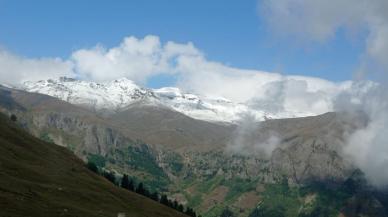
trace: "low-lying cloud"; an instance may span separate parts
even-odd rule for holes
[[[260,132],[261,123],[256,121],[254,115],[249,113],[245,113],[241,119],[239,124],[234,132],[233,138],[228,145],[226,149],[229,152],[233,154],[246,155],[252,155],[259,156],[265,158],[270,158],[272,154],[273,150],[277,148],[281,141],[279,137],[276,132],[269,131],[264,134]]]
[[[388,132],[388,92],[387,88],[381,85],[374,85],[367,91],[361,90],[356,92],[348,93],[343,93],[339,99],[340,101],[337,106],[339,110],[356,111],[362,111],[368,115],[369,120],[365,128],[358,129],[348,137],[344,149],[345,158],[347,157],[359,168],[364,172],[368,180],[374,185],[380,187],[388,187],[388,173],[385,171],[388,166],[388,142],[387,138]]]
[[[351,87],[342,91],[337,96],[334,105],[335,110],[362,111],[368,115],[369,121],[366,127],[358,130],[349,136],[343,153],[358,167],[362,169],[369,181],[376,186],[387,187],[388,177],[386,170],[388,166],[388,90],[386,86],[387,82],[382,82],[378,84],[364,80],[362,76],[380,73],[379,77],[386,77],[388,70],[388,0],[376,0],[372,1],[366,0],[340,0],[336,1],[316,0],[262,0],[260,6],[260,12],[267,21],[271,29],[276,33],[287,36],[291,36],[302,40],[323,43],[335,37],[338,32],[344,30],[350,33],[362,33],[365,37],[365,48],[363,56],[359,63],[360,69],[354,74],[358,80],[351,83]]]

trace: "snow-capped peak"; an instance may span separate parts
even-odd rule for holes
[[[221,97],[207,96],[200,96],[190,93],[186,93],[175,87],[165,87],[158,89],[152,89],[141,87],[136,84],[132,81],[126,78],[122,78],[107,82],[97,82],[78,80],[73,78],[61,77],[62,78],[43,80],[34,82],[30,81],[23,83],[23,89],[30,92],[35,92],[52,96],[68,102],[74,104],[82,106],[98,112],[111,113],[117,112],[136,102],[152,102],[156,105],[161,105],[165,106],[194,118],[208,121],[225,122],[234,122],[239,120],[243,114],[248,113],[252,114],[259,120],[263,120],[267,118],[280,118],[275,114],[269,115],[260,110],[252,109],[247,105],[239,103],[235,103],[227,99]]]
[[[30,92],[35,92],[49,95],[74,104],[80,105],[99,111],[103,110],[110,111],[110,110],[115,111],[137,100],[152,96],[152,91],[138,86],[132,81],[125,78],[114,80],[115,81],[97,83],[97,82],[82,81],[71,78],[62,77],[58,79],[51,79],[34,82],[29,81],[23,83],[23,89]]]

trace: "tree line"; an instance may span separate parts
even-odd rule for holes
[[[173,200],[168,199],[167,195],[163,194],[159,194],[157,191],[151,192],[146,188],[142,182],[140,182],[136,185],[134,180],[130,178],[127,174],[124,174],[121,180],[117,179],[114,173],[110,171],[101,170],[97,167],[95,163],[89,161],[86,166],[92,171],[104,177],[109,181],[116,185],[129,191],[131,191],[149,198],[164,205],[174,209],[187,215],[193,217],[197,217],[196,211],[190,207],[185,207],[176,200],[172,201]],[[202,216],[197,216],[200,217]]]

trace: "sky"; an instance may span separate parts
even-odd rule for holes
[[[334,81],[342,81],[352,79],[354,72],[359,66],[359,60],[363,54],[365,37],[363,33],[355,34],[340,31],[326,43],[315,42],[310,40],[300,39],[290,40],[284,37],[282,33],[278,34],[273,32],[267,22],[263,8],[264,1],[250,0],[215,0],[209,1],[201,0],[193,1],[171,0],[167,1],[153,0],[117,0],[113,1],[99,0],[94,1],[82,0],[55,1],[49,0],[24,1],[20,0],[0,0],[0,47],[17,55],[30,58],[55,57],[67,59],[75,50],[94,47],[98,44],[108,48],[116,46],[126,37],[131,36],[142,38],[148,35],[155,35],[159,37],[162,43],[173,41],[177,43],[185,43],[192,42],[209,60],[220,62],[229,66],[246,69],[253,69],[290,75],[301,75],[314,76]],[[174,84],[176,77],[159,75],[148,79],[146,85],[150,87],[158,87]]]

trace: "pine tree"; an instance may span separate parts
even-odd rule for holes
[[[150,196],[151,199],[155,201],[159,201],[159,196],[157,192],[155,192],[157,191],[153,192]]]
[[[129,179],[127,174],[124,174],[122,179],[121,182],[121,187],[126,189],[129,190]]]
[[[161,204],[168,206],[169,202],[168,203],[168,199],[166,195],[162,195],[160,201]]]
[[[224,209],[220,217],[234,217],[234,215],[232,211],[227,207],[228,208]]]
[[[168,200],[168,206],[172,208],[173,208],[173,202],[170,200]]]
[[[17,120],[17,116],[14,114],[13,113],[10,117],[11,121],[16,122]]]
[[[192,217],[196,217],[196,213],[195,212],[192,208],[188,207],[187,206],[185,213],[186,214]]]
[[[177,209],[178,207],[178,202],[175,200],[174,200],[172,208]]]
[[[250,213],[249,217],[260,217],[260,213],[258,208],[256,208]]]
[[[145,190],[142,182],[141,181],[136,189],[136,193],[143,195],[145,195]]]
[[[128,190],[133,191],[135,191],[134,183],[132,179],[129,181],[128,188]]]
[[[183,205],[181,204],[179,204],[177,208],[178,211],[183,212],[184,210]]]
[[[149,198],[151,198],[151,194],[149,190],[146,188],[144,188],[144,190],[143,195]]]
[[[112,173],[114,172],[104,172],[104,177],[108,180],[114,184],[116,184],[116,179],[114,174]]]
[[[98,174],[99,170],[98,172],[98,168],[95,163],[91,162],[88,162],[87,164],[87,168],[92,171]]]

